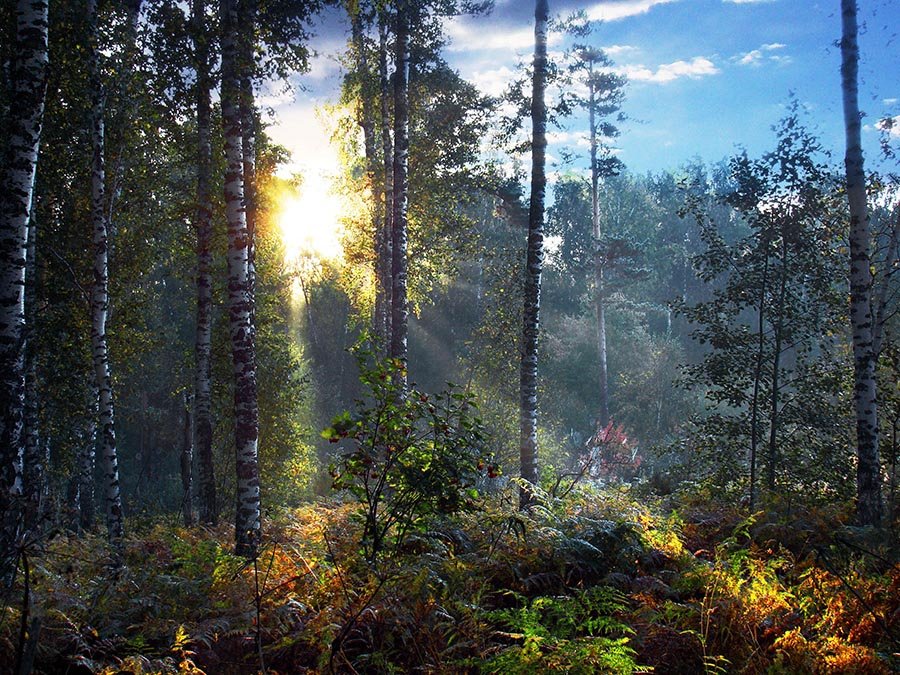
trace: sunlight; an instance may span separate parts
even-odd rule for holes
[[[285,258],[287,263],[298,265],[304,260],[311,259],[315,261],[334,260],[342,255],[341,235],[342,226],[340,221],[343,209],[340,198],[332,192],[331,180],[321,172],[309,172],[304,175],[303,183],[299,190],[299,194],[289,195],[285,197],[278,220],[282,238],[285,248]]]

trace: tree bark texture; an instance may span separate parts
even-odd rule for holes
[[[109,241],[109,218],[107,208],[105,157],[105,93],[101,75],[97,22],[97,0],[88,0],[89,41],[89,75],[91,102],[91,138],[93,154],[91,176],[91,216],[93,235],[93,282],[91,290],[91,343],[96,390],[98,397],[99,431],[101,442],[101,464],[108,535],[111,542],[119,542],[124,534],[124,528],[119,481],[114,414],[114,402],[106,328],[109,309],[109,279],[108,275]]]
[[[520,374],[520,472],[523,479],[533,484],[538,482],[537,445],[537,382],[541,284],[544,254],[543,229],[545,192],[546,188],[545,159],[547,143],[546,135],[547,113],[545,99],[547,64],[547,35],[549,8],[547,0],[537,0],[535,11],[535,45],[531,109],[532,129],[532,167],[524,292],[524,303]],[[523,488],[520,492],[520,508],[525,508],[533,501],[533,492]]]
[[[380,93],[381,133],[383,171],[382,194],[383,198],[381,247],[378,252],[382,290],[384,301],[382,322],[384,349],[389,352],[392,331],[392,308],[393,224],[393,169],[394,153],[391,129],[391,92],[388,68],[388,21],[385,11],[380,11],[378,15],[379,27],[379,71]]]
[[[44,0],[17,0],[15,11],[15,42],[12,50],[11,99],[15,104],[9,117],[9,135],[0,181],[0,520],[0,581],[7,581],[14,570],[10,556],[18,536],[22,482],[23,441],[25,404],[24,344],[25,338],[25,282],[27,229],[32,213],[34,185],[38,159],[48,68],[48,2]]]
[[[194,407],[194,445],[196,458],[198,515],[199,523],[214,526],[219,522],[212,448],[211,385],[212,289],[212,202],[210,186],[212,165],[210,81],[209,68],[209,38],[205,26],[205,0],[193,0],[192,10],[195,65],[197,74],[196,91],[198,149],[195,223],[197,259],[197,312],[195,344]]]
[[[234,398],[237,499],[235,521],[236,554],[250,558],[256,555],[261,532],[259,468],[258,463],[258,415],[255,343],[252,322],[253,298],[250,285],[249,245],[244,196],[240,100],[240,78],[238,53],[239,29],[235,0],[222,0],[222,78],[221,99],[225,145],[226,172],[224,189],[228,230],[228,304],[234,380]]]
[[[43,501],[45,494],[45,457],[38,426],[38,390],[35,346],[36,324],[35,299],[36,291],[36,245],[37,227],[33,217],[28,228],[27,243],[25,289],[26,339],[25,341],[25,397],[23,451],[24,523],[26,531],[32,531],[39,526],[44,507]]]
[[[405,387],[408,350],[408,334],[407,261],[409,183],[408,178],[409,138],[409,69],[410,61],[408,0],[399,0],[396,10],[394,94],[394,136],[393,181],[394,194],[392,228],[392,243],[391,343],[390,356],[402,364],[401,378]]]
[[[850,315],[854,360],[854,405],[856,416],[857,444],[857,494],[856,515],[858,523],[863,526],[880,524],[882,513],[877,401],[873,331],[874,327],[871,298],[872,282],[870,251],[870,225],[868,216],[865,178],[861,139],[861,117],[858,102],[858,67],[859,55],[856,0],[842,0],[841,73],[846,142],[845,166],[850,218],[849,246],[850,250]]]

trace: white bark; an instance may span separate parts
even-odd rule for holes
[[[237,13],[234,0],[222,0],[222,90],[221,94],[226,163],[225,188],[226,216],[228,224],[228,295],[230,330],[235,388],[234,398],[237,488],[236,529],[236,554],[248,557],[256,555],[261,532],[259,471],[258,462],[258,419],[255,347],[252,320],[252,297],[250,285],[249,235],[247,229],[243,180],[243,159],[240,106],[240,75],[237,69]]]
[[[93,282],[91,290],[91,343],[95,382],[98,398],[99,431],[101,442],[101,464],[108,535],[111,542],[117,542],[125,535],[119,483],[113,395],[107,336],[107,321],[109,310],[109,221],[107,205],[105,159],[105,94],[100,72],[96,0],[88,0],[89,23],[91,27],[89,61],[89,72],[91,95],[91,137],[93,156],[91,175],[91,215],[93,234]]]
[[[544,205],[546,186],[545,161],[547,141],[546,136],[547,113],[545,99],[547,64],[547,37],[549,8],[547,0],[537,0],[535,12],[535,45],[531,109],[532,129],[532,168],[524,294],[523,331],[520,371],[520,470],[522,478],[534,484],[538,481],[537,445],[537,382],[541,284],[544,254],[543,234],[544,220]],[[520,493],[520,507],[527,507],[533,499],[531,491],[523,489]]]
[[[850,318],[852,333],[855,378],[854,399],[857,427],[857,519],[860,525],[879,525],[882,516],[881,483],[879,452],[877,398],[875,371],[874,326],[872,308],[872,282],[870,248],[870,230],[861,139],[861,117],[858,102],[858,65],[859,57],[857,17],[857,4],[855,0],[842,0],[841,72],[846,142],[845,165],[850,217]]]
[[[22,493],[22,479],[24,398],[25,281],[27,228],[32,214],[33,197],[43,115],[48,65],[48,2],[44,0],[19,0],[16,4],[16,24],[15,43],[12,50],[11,98],[16,104],[10,112],[9,134],[0,181],[0,519],[0,557],[0,570],[6,578],[6,554],[12,551],[17,536],[19,508],[16,503]]]

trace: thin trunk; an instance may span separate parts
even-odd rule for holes
[[[256,274],[255,262],[257,222],[256,165],[256,123],[254,107],[253,78],[253,36],[256,13],[256,0],[239,0],[239,20],[240,32],[238,62],[240,85],[239,104],[240,110],[245,214],[247,231],[248,287],[251,298],[251,330],[255,330],[255,296]]]
[[[779,408],[780,366],[784,331],[783,314],[787,297],[787,281],[788,273],[787,268],[788,254],[786,238],[782,237],[782,267],[779,282],[779,297],[775,307],[778,312],[773,328],[774,333],[770,411],[770,422],[768,448],[767,487],[770,493],[774,494],[776,485],[777,453],[778,455],[777,438],[779,421]]]
[[[45,470],[44,455],[38,428],[38,392],[34,337],[37,335],[35,305],[36,278],[35,242],[37,231],[34,218],[28,229],[25,287],[26,340],[25,351],[25,391],[23,474],[25,504],[25,531],[31,531],[40,525],[44,492]]]
[[[757,325],[757,349],[754,372],[753,386],[750,405],[750,455],[749,460],[750,468],[749,505],[750,513],[754,512],[757,501],[757,474],[759,433],[759,403],[765,347],[765,295],[768,284],[769,258],[767,248],[769,243],[763,240],[765,258],[758,310]]]
[[[857,4],[855,0],[842,0],[841,74],[846,141],[845,165],[850,217],[850,272],[850,320],[852,332],[855,383],[854,392],[857,438],[857,496],[856,515],[858,524],[864,526],[878,526],[882,516],[881,481],[879,452],[877,398],[875,371],[876,355],[874,350],[871,294],[872,284],[870,250],[870,225],[868,216],[864,167],[861,143],[861,119],[858,101],[858,65],[859,57],[857,17]]]
[[[594,297],[600,373],[599,378],[599,422],[604,429],[609,421],[609,402],[606,330],[604,284],[604,266],[600,251],[600,243],[601,233],[599,211],[599,187],[600,169],[598,163],[598,136],[596,120],[596,83],[594,78],[593,61],[588,62],[590,152],[591,174],[592,238],[594,250]]]
[[[25,337],[25,281],[27,228],[32,214],[34,184],[38,159],[48,68],[48,2],[44,0],[19,0],[16,4],[16,28],[11,79],[11,100],[15,102],[14,113],[9,115],[7,150],[0,176],[0,553],[0,584],[10,583],[15,569],[14,553],[19,532],[20,510],[19,499],[22,493],[23,430],[25,407],[24,345]]]
[[[379,170],[373,104],[375,96],[371,82],[361,9],[356,2],[356,7],[350,9],[353,44],[357,56],[356,73],[359,92],[358,123],[363,132],[366,163],[366,181],[372,195],[373,244],[374,254],[375,290],[375,300],[372,323],[374,335],[383,343],[387,337],[385,329],[387,323],[385,317],[389,307],[388,279],[385,275],[384,256],[385,246],[384,215],[381,209],[381,182],[378,177]]]
[[[875,319],[873,333],[873,347],[876,363],[881,354],[885,324],[887,320],[888,294],[891,287],[890,279],[896,272],[896,263],[898,259],[898,247],[900,247],[900,204],[895,208],[894,221],[881,272],[882,273],[877,296],[874,301],[874,307]]]
[[[185,526],[189,527],[194,524],[193,511],[193,502],[192,498],[193,486],[192,466],[193,462],[193,431],[192,408],[190,397],[185,396],[183,411],[183,430],[182,447],[180,455],[180,466],[183,495],[182,500],[182,515]]]
[[[194,445],[197,461],[198,518],[201,524],[217,526],[218,516],[212,447],[211,389],[212,284],[212,202],[210,188],[212,159],[210,119],[211,115],[209,61],[209,38],[205,30],[205,0],[193,0],[193,17],[195,64],[197,74],[196,93],[198,146],[195,226],[197,239],[197,316],[195,346],[194,407]]]
[[[547,142],[546,135],[547,114],[545,100],[547,64],[547,35],[549,8],[547,0],[537,0],[535,11],[535,45],[531,112],[532,126],[532,167],[524,295],[523,327],[520,372],[520,471],[522,479],[536,485],[538,478],[537,452],[537,378],[541,283],[544,254],[543,235],[544,205],[546,185],[545,160]],[[525,508],[533,502],[533,491],[523,488],[520,492],[520,508]]]
[[[91,214],[93,234],[93,283],[91,291],[91,340],[95,381],[98,398],[99,432],[101,439],[101,458],[108,537],[112,543],[119,543],[124,533],[124,527],[119,483],[114,415],[114,404],[106,329],[109,308],[108,271],[109,225],[107,206],[105,162],[105,94],[101,78],[97,29],[96,0],[88,0],[88,19],[90,28],[89,72],[91,100],[91,136],[93,155],[91,178]]]
[[[408,87],[410,58],[409,45],[409,21],[407,0],[399,0],[396,12],[394,93],[394,145],[393,182],[394,193],[392,231],[392,253],[391,343],[390,356],[401,364],[400,379],[404,388],[407,380],[406,371],[408,351],[407,246],[408,232],[408,199],[409,112]]]
[[[228,229],[228,299],[230,332],[235,383],[234,398],[237,498],[235,522],[236,554],[251,558],[256,555],[261,532],[259,468],[258,463],[258,416],[255,341],[252,321],[253,301],[250,285],[249,258],[249,236],[245,213],[240,105],[240,80],[237,37],[238,27],[235,0],[222,0],[222,77],[221,100],[225,146],[226,168],[224,188]]]
[[[91,405],[91,415],[85,419],[78,438],[79,442],[77,451],[76,462],[77,477],[75,481],[76,487],[78,514],[77,531],[88,531],[93,528],[95,517],[95,481],[94,477],[95,469],[96,434],[97,427],[96,420],[96,405]],[[94,401],[98,400],[95,392]]]
[[[382,158],[383,162],[383,177],[381,194],[383,199],[381,247],[379,251],[380,278],[383,285],[382,292],[384,296],[382,335],[385,351],[389,350],[392,328],[392,257],[393,245],[392,239],[393,225],[393,169],[394,155],[391,131],[391,91],[388,70],[388,48],[387,44],[388,28],[387,18],[384,12],[379,12],[379,69]]]

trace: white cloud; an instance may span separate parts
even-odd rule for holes
[[[896,98],[887,98],[883,99],[883,104],[887,106],[893,106],[900,102],[900,99]]]
[[[633,52],[638,50],[637,46],[627,45],[612,45],[603,48],[603,50],[607,55],[612,56],[616,56],[624,53],[628,53]]]
[[[493,69],[481,71],[474,71],[469,79],[479,90],[485,94],[492,96],[499,96],[503,94],[507,86],[517,77],[517,73],[507,66],[503,66]]]
[[[760,66],[766,63],[772,63],[785,64],[791,61],[790,56],[772,53],[785,49],[787,45],[780,43],[770,43],[761,45],[759,48],[732,57],[731,60],[741,65],[754,66]]]
[[[534,27],[498,28],[493,28],[485,31],[484,25],[464,17],[451,17],[445,21],[444,26],[447,36],[451,39],[447,48],[449,52],[492,51],[520,52],[534,50]],[[558,45],[564,37],[560,34],[555,32],[548,35],[548,45]]]
[[[707,76],[715,75],[721,72],[712,61],[704,57],[695,57],[689,61],[679,60],[672,63],[660,65],[656,70],[643,65],[627,65],[616,69],[627,76],[630,80],[664,84],[686,76],[695,79]]]
[[[614,21],[648,12],[652,7],[677,1],[678,0],[608,0],[610,1],[596,3],[586,9],[587,18],[592,21]]]

